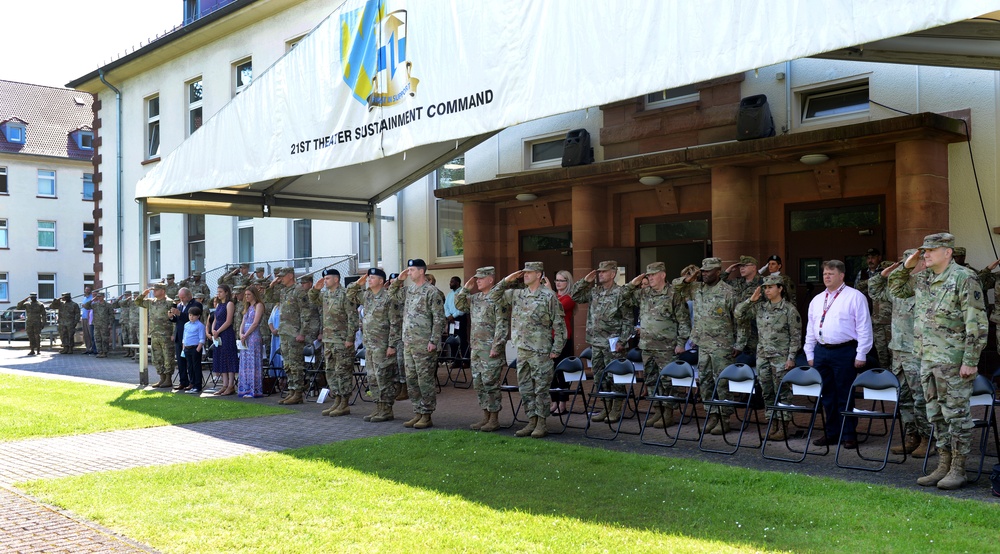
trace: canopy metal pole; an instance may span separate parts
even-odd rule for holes
[[[149,271],[148,242],[148,217],[145,198],[137,199],[139,210],[139,242],[138,246],[139,268],[139,285],[140,291],[147,287]],[[139,358],[139,384],[144,387],[149,385],[148,366],[148,311],[144,308],[139,309],[139,346],[137,354]]]
[[[379,207],[375,207],[368,213],[369,223],[369,233],[370,267],[378,267],[379,263],[378,252],[381,239],[381,211]]]

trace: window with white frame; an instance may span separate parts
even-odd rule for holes
[[[8,219],[0,219],[0,247],[5,249],[9,247],[8,236]]]
[[[312,248],[311,219],[298,219],[292,221],[292,256],[295,260],[293,265],[297,268],[308,268],[311,264]]]
[[[826,87],[800,92],[800,121],[802,125],[819,124],[838,122],[846,120],[853,120],[866,117],[869,112],[869,88],[868,81],[842,84],[834,88]]]
[[[0,302],[9,302],[9,274],[6,272],[0,272]]]
[[[249,263],[254,261],[254,225],[253,218],[240,216],[237,220],[238,261],[241,263]]]
[[[95,275],[92,273],[84,273],[83,276],[83,282],[85,289],[88,285],[92,290],[94,285],[95,279]]]
[[[700,98],[700,90],[694,85],[688,85],[655,92],[646,95],[645,100],[646,109],[652,109],[689,103],[698,101]]]
[[[437,257],[444,258],[461,256],[464,252],[464,244],[462,206],[459,202],[447,199],[436,199],[436,216],[435,220]],[[450,161],[435,172],[435,189],[448,188],[465,184],[465,166],[464,155]]]
[[[95,223],[83,223],[83,249],[86,251],[92,251],[94,247],[94,235]]]
[[[160,110],[159,99],[158,95],[147,98],[145,102],[146,106],[146,115],[147,119],[146,126],[146,145],[145,158],[150,159],[159,157],[160,153]]]
[[[206,252],[205,243],[206,234],[205,229],[205,215],[199,214],[186,215],[187,225],[188,265],[188,272],[204,272],[205,268],[205,256]]]
[[[161,278],[160,217],[160,214],[150,216],[148,221],[149,247],[149,256],[150,278],[155,279]]]
[[[13,121],[9,121],[4,124],[4,127],[7,141],[11,143],[22,144],[26,144],[26,126],[22,123]]]
[[[37,224],[37,249],[56,249],[56,222],[54,221],[39,220]]]
[[[203,97],[203,83],[201,77],[187,84],[188,113],[187,122],[187,134],[190,135],[202,126],[203,120],[203,111],[202,107]]]
[[[233,64],[233,70],[234,96],[241,92],[251,83],[253,74],[252,59],[248,58]]]
[[[37,171],[38,177],[37,195],[41,197],[56,197],[56,172],[53,170],[43,170],[41,169]]]
[[[371,225],[367,222],[361,222],[357,224],[358,249],[359,263],[364,264],[371,264]],[[380,243],[376,245],[377,260],[376,264],[382,261],[382,254],[381,245]]]
[[[552,167],[557,167],[561,165],[564,150],[565,134],[561,134],[557,136],[551,136],[544,138],[525,141],[525,169],[534,169]]]
[[[8,172],[6,167],[0,167],[0,194],[9,194],[8,185]]]
[[[83,182],[82,194],[83,200],[88,201],[92,201],[94,198],[94,189],[93,174],[87,173],[83,173],[82,184]]]
[[[39,301],[50,301],[55,298],[56,282],[56,273],[37,273],[37,297]]]

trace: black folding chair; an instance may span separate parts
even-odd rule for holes
[[[759,390],[756,372],[753,367],[745,364],[732,364],[724,369],[716,379],[715,387],[709,400],[702,401],[706,409],[706,421],[702,429],[701,437],[699,441],[699,449],[703,451],[731,455],[736,453],[742,444],[742,439],[752,416],[756,425],[759,442],[755,447],[762,446],[764,437],[761,433],[761,423],[757,411],[753,406],[754,396]],[[723,413],[726,408],[732,408],[740,422],[738,435],[735,443],[731,443],[726,434],[721,435],[724,444],[734,447],[730,450],[705,447],[704,443],[708,419],[714,409],[720,416],[720,425],[724,424],[725,417]],[[724,382],[728,388],[730,399],[723,399],[719,397],[720,389]]]
[[[799,463],[805,460],[807,454],[824,455],[829,454],[829,445],[825,445],[825,451],[810,451],[811,440],[818,414],[821,422],[821,427],[825,429],[825,416],[821,408],[822,394],[822,377],[817,369],[807,366],[792,368],[783,378],[776,392],[775,404],[768,407],[772,412],[772,416],[768,424],[761,450],[762,457],[766,459]],[[791,414],[793,420],[796,414],[808,414],[809,421],[805,431],[805,447],[799,451],[789,443],[790,439],[786,431],[784,443],[787,450],[802,455],[798,457],[784,457],[767,453],[768,438],[775,421],[781,421],[781,414]],[[790,402],[783,404],[780,400],[784,391],[788,392]]]
[[[516,367],[517,369],[517,360],[509,358],[506,369],[500,383],[500,392],[506,394],[508,399],[512,414],[512,419],[509,424],[499,426],[502,428],[507,429],[518,423],[527,423],[527,421],[518,417],[523,401],[520,396],[520,392],[517,382]],[[513,396],[516,392],[519,396],[519,401],[515,404],[513,401]],[[512,373],[514,375],[513,384],[509,381]]]
[[[566,388],[551,388],[549,393],[562,393],[572,397],[566,412],[558,415],[562,427],[559,431],[550,430],[549,434],[561,434],[569,427],[582,430],[585,426],[570,425],[569,420],[573,414],[587,414],[587,397],[584,387],[587,377],[582,359],[575,357],[566,357],[556,366],[555,371],[561,373],[566,384]],[[582,411],[578,412],[573,411],[578,397],[582,398]]]
[[[595,378],[595,385],[590,397],[589,413],[593,414],[597,408],[597,402],[603,402],[607,405],[618,401],[622,401],[622,411],[617,421],[613,423],[610,418],[606,420],[608,427],[613,433],[611,437],[597,436],[592,436],[591,431],[593,426],[592,417],[588,416],[585,431],[585,437],[601,440],[615,440],[620,433],[639,435],[641,430],[633,432],[622,431],[622,426],[625,420],[631,418],[626,416],[632,402],[633,415],[638,421],[638,411],[634,389],[635,379],[635,371],[633,363],[628,360],[612,360]],[[615,390],[614,386],[624,386],[625,392]]]
[[[866,456],[863,451],[862,443],[858,441],[857,454],[860,459],[879,464],[875,466],[845,464],[840,462],[841,452],[845,449],[842,440],[838,445],[835,461],[838,467],[868,471],[881,471],[889,462],[901,464],[906,460],[905,449],[900,460],[890,460],[890,449],[897,421],[900,428],[900,436],[903,435],[902,422],[899,416],[898,398],[900,385],[897,378],[887,369],[875,368],[861,373],[854,381],[851,388],[852,392],[840,414],[843,418],[839,436],[843,438],[848,419],[868,419],[870,423],[875,420],[882,420],[887,426],[887,438],[882,459]],[[871,402],[871,410],[857,408],[854,390],[861,388],[860,400]],[[892,410],[888,411],[885,407],[886,401],[891,404]]]
[[[678,440],[687,440],[694,441],[698,440],[697,434],[692,438],[680,439],[681,428],[686,421],[694,420],[696,427],[700,427],[696,408],[697,396],[697,383],[694,370],[691,365],[686,362],[678,360],[670,363],[661,370],[658,375],[651,393],[646,395],[649,402],[640,433],[640,440],[643,444],[668,447],[673,447]],[[647,423],[654,404],[665,403],[676,404],[680,405],[680,413],[676,427],[664,425],[664,432],[667,441],[658,441],[647,439],[646,434],[649,427]],[[673,436],[670,435],[673,428]],[[666,390],[671,392],[662,392]]]
[[[304,374],[306,381],[305,396],[318,396],[321,390],[326,384],[324,368],[323,345],[321,341],[317,340],[310,344],[305,345],[303,349],[304,365]]]
[[[447,374],[444,385],[446,386],[450,381],[456,388],[468,389],[473,385],[465,365],[470,361],[468,357],[469,351],[463,352],[460,337],[456,335],[449,335],[443,344],[442,353],[438,360],[439,365],[444,364],[446,368]]]
[[[351,396],[350,405],[354,405],[359,398],[364,402],[373,402],[374,400],[367,395],[368,389],[366,363],[366,350],[363,345],[355,351],[355,364],[352,376],[354,380],[354,390]]]
[[[977,408],[981,408],[980,413],[982,417],[977,417],[973,413],[973,429],[980,429],[979,446],[980,455],[975,478],[968,482],[972,483],[977,482],[981,476],[984,463],[987,455],[991,429],[994,440],[995,452],[1000,453],[1000,439],[998,435],[995,406],[1000,405],[1000,399],[996,399],[996,388],[992,380],[982,375],[977,375],[973,385],[973,389],[970,401],[970,414]],[[923,459],[922,470],[926,475],[930,448]],[[928,443],[933,444],[936,429],[933,425]],[[1000,371],[996,375],[1000,375]]]

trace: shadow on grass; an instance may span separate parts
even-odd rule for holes
[[[291,413],[291,411],[280,407],[202,398],[186,395],[132,389],[124,391],[115,399],[107,403],[108,406],[159,419],[170,425],[198,422]]]

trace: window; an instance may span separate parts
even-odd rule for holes
[[[9,302],[9,277],[7,272],[0,272],[0,302]]]
[[[462,211],[462,206],[458,201],[443,199],[436,199],[436,230],[437,258],[460,256],[464,253],[464,245]],[[435,174],[435,188],[442,189],[465,184],[465,166],[464,155],[454,159],[437,170]]]
[[[38,182],[37,195],[43,197],[56,197],[56,172],[53,170],[38,170]]]
[[[358,225],[358,247],[359,263],[366,264],[371,264],[371,252],[370,237],[371,228],[369,223],[361,221]],[[381,243],[376,245],[376,252],[379,263],[382,259]]]
[[[187,135],[189,135],[201,127],[203,122],[203,111],[202,107],[203,93],[203,87],[202,78],[196,80],[187,84],[188,107]]]
[[[700,93],[698,89],[695,85],[688,85],[686,86],[674,88],[647,94],[645,99],[646,109],[652,109],[678,105],[698,101],[700,98]]]
[[[238,255],[238,261],[241,263],[249,263],[254,261],[254,230],[252,218],[239,217],[237,223]]]
[[[7,167],[0,167],[0,194],[8,194],[9,192],[8,188],[7,175]]]
[[[4,125],[7,141],[11,143],[22,144],[26,144],[26,128],[24,124],[12,121],[8,121]]]
[[[76,140],[78,145],[80,149],[89,150],[93,150],[93,133],[89,131],[76,131]]]
[[[56,282],[56,274],[52,273],[38,273],[37,290],[37,297],[39,301],[50,301],[55,298]]]
[[[146,99],[146,112],[147,116],[146,133],[146,159],[150,159],[158,157],[160,153],[160,109],[158,96],[154,96]]]
[[[0,248],[9,248],[8,235],[8,219],[0,219]]]
[[[93,174],[87,173],[83,173],[83,200],[88,201],[92,201],[93,199],[94,191]]]
[[[193,272],[197,271],[202,273],[205,269],[205,215],[186,215],[187,225],[188,261],[188,271]]]
[[[184,25],[191,23],[198,19],[199,15],[199,0],[184,0],[184,19],[183,21]]]
[[[83,249],[86,251],[92,251],[94,247],[94,235],[95,223],[83,223]]]
[[[150,216],[148,221],[149,245],[149,257],[150,279],[161,279],[161,259],[160,236],[160,214]]]
[[[292,222],[293,248],[294,267],[299,268],[305,268],[311,265],[312,248],[311,219],[299,219]]]
[[[43,221],[38,221],[37,232],[38,236],[37,241],[37,247],[40,249],[56,249],[56,221]]]
[[[91,273],[85,273],[83,276],[83,281],[84,287],[90,286],[92,290],[93,288],[95,279],[95,275]]]
[[[234,96],[243,91],[252,81],[252,59],[247,59],[234,64]]]
[[[561,135],[556,138],[550,137],[538,140],[526,142],[526,169],[530,169],[560,166],[562,161],[565,139],[565,135]]]
[[[150,236],[160,234],[160,215],[151,215],[149,219],[149,231]]]
[[[803,124],[837,121],[845,119],[853,119],[860,115],[866,115],[869,110],[869,87],[867,82],[861,84],[855,83],[833,89],[827,88],[822,90],[803,92],[801,98],[801,120]]]

